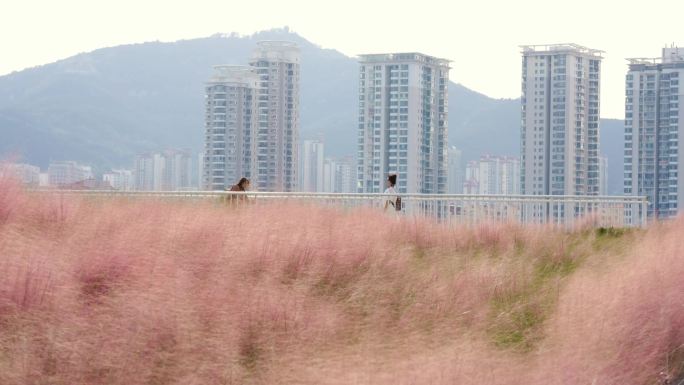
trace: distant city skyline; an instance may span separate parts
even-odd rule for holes
[[[287,25],[295,32],[321,46],[337,50],[349,56],[377,52],[425,52],[454,61],[453,81],[494,98],[516,98],[520,96],[519,74],[520,70],[519,45],[573,42],[606,51],[603,72],[602,115],[608,118],[624,119],[624,76],[628,57],[659,56],[659,49],[672,43],[682,44],[679,17],[684,9],[684,4],[676,1],[660,1],[658,6],[642,7],[631,0],[619,4],[580,0],[562,8],[562,14],[537,0],[457,5],[428,0],[419,7],[388,7],[389,1],[364,2],[352,0],[335,13],[331,13],[327,2],[313,3],[301,1],[242,3],[238,6],[218,1],[203,1],[186,4],[124,1],[108,3],[96,3],[80,0],[54,2],[29,0],[6,5],[3,13],[8,16],[0,25],[0,46],[3,59],[0,63],[0,75],[47,63],[99,48],[150,41],[171,41],[209,36],[217,32],[247,34]],[[378,14],[398,25],[412,25],[416,28],[385,28]],[[639,20],[638,29],[631,20]],[[127,27],[121,28],[122,19]],[[162,3],[164,12],[159,14]]]

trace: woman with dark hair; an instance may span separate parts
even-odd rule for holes
[[[397,195],[395,188],[397,178],[397,174],[389,174],[387,181],[387,189],[383,192],[386,194],[385,198],[384,209],[386,213],[390,209],[396,216],[396,212],[401,210],[401,203],[400,199]]]
[[[230,188],[230,191],[239,191],[243,192],[248,190],[250,186],[250,180],[244,177],[240,179],[238,183]]]
[[[248,191],[250,186],[250,183],[249,179],[242,177],[237,184],[232,186],[229,190],[231,192],[244,192]],[[246,200],[247,198],[245,194],[233,194],[230,199]]]

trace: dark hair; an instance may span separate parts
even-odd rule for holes
[[[250,180],[244,177],[239,180],[238,184],[237,184],[240,189],[243,190],[245,189],[244,186],[245,183],[249,183],[250,182]]]
[[[394,186],[396,185],[397,175],[395,174],[391,174],[388,176],[388,180],[392,186]]]

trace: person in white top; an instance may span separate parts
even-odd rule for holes
[[[396,174],[389,174],[387,181],[387,189],[383,192],[390,195],[385,196],[384,211],[386,212],[391,211],[389,212],[394,212],[395,216],[397,211],[401,210],[401,207],[397,208],[397,203],[401,204],[398,198],[395,188],[397,176]]]

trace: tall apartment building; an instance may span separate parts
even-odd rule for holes
[[[134,165],[133,174],[135,190],[142,191],[169,191],[186,190],[192,188],[191,174],[192,166],[192,159],[190,155],[187,151],[177,150],[167,150],[160,153],[149,153],[138,155],[135,160]]]
[[[558,44],[543,46],[522,46],[521,148],[521,193],[536,195],[597,195],[599,191],[599,142],[600,78],[602,51],[571,44]]]
[[[360,56],[359,76],[359,98],[357,192],[376,193],[384,191],[387,174],[394,173],[398,174],[397,190],[401,193],[447,193],[447,153],[448,85],[449,61],[418,53],[397,53],[393,54],[373,54]]]
[[[299,47],[295,43],[280,41],[263,41],[258,44],[251,57],[250,64],[258,75],[256,95],[256,132],[254,137],[256,153],[253,157],[256,161],[252,182],[253,187],[261,191],[295,191],[298,187],[298,174],[299,108],[300,56]]]
[[[246,66],[219,65],[214,67],[214,72],[205,86],[205,144],[202,174],[203,183],[202,188],[208,190],[224,190],[236,183],[242,177],[252,178],[255,173],[256,163],[254,157],[256,153],[256,143],[254,139],[256,127],[256,95],[259,78],[253,68]]]
[[[447,193],[452,194],[461,194],[463,191],[463,184],[464,182],[462,162],[462,151],[453,146],[448,148],[448,184]]]
[[[300,186],[300,190],[306,192],[324,192],[324,143],[318,140],[304,140],[301,147],[299,172]]]
[[[93,179],[92,167],[83,165],[73,161],[56,161],[50,163],[48,169],[48,182],[50,186],[66,186],[92,179]]]
[[[662,218],[675,216],[679,210],[679,192],[684,191],[684,178],[678,178],[679,170],[684,168],[684,155],[678,141],[684,127],[684,109],[680,107],[680,100],[684,99],[684,48],[672,47],[663,49],[661,58],[653,59],[630,59],[629,70],[626,76],[625,123],[624,191],[626,195],[648,196],[649,203],[647,215]]]

